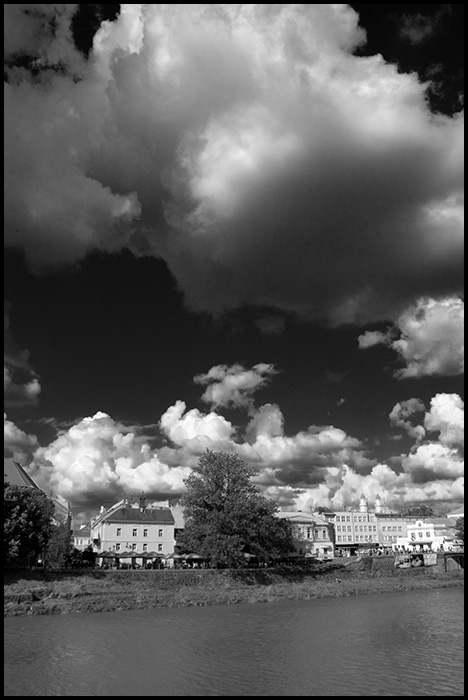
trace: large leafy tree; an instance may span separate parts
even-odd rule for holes
[[[52,518],[54,511],[54,503],[41,491],[32,487],[11,485],[4,481],[4,559],[7,564],[25,564],[28,557],[36,557],[44,551],[49,541],[53,529]]]
[[[246,563],[245,553],[255,555],[261,560],[275,560],[293,551],[292,535],[289,523],[276,517],[277,503],[262,496],[251,480],[256,471],[240,459],[237,455],[207,450],[202,456],[185,483],[188,490],[180,502],[184,509],[185,527],[179,542],[184,549],[196,552],[216,565],[237,567]]]
[[[72,561],[73,555],[73,533],[68,524],[68,523],[53,524],[45,552],[45,564],[53,568],[64,568]]]

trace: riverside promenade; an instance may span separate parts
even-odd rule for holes
[[[464,585],[464,570],[452,560],[447,560],[441,555],[436,566],[407,569],[396,569],[392,557],[365,557],[344,562],[337,560],[325,564],[277,566],[269,568],[226,570],[201,569],[197,570],[118,570],[4,571],[4,616],[59,614],[83,612],[97,612],[164,607],[198,606],[234,603],[272,602],[278,600],[349,596]]]

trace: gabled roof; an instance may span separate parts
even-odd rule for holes
[[[142,523],[165,524],[174,525],[174,518],[169,508],[158,508],[141,511],[137,508],[123,507],[115,511],[108,517],[103,516],[102,520],[106,522],[119,523]]]
[[[29,474],[25,470],[21,464],[11,458],[4,458],[4,478],[10,485],[21,486],[27,486],[41,490]]]

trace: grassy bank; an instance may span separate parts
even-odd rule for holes
[[[147,608],[262,602],[270,602],[288,599],[305,599],[445,587],[463,584],[463,572],[451,571],[445,572],[441,566],[417,569],[394,570],[392,560],[375,560],[369,559],[346,566],[335,563],[316,566],[245,570],[131,571],[102,571],[98,570],[54,572],[50,571],[6,572],[4,591],[4,616],[99,612]]]

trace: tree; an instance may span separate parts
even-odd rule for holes
[[[43,492],[35,488],[11,485],[4,481],[4,559],[7,564],[16,565],[25,564],[28,558],[37,557],[42,554],[47,545],[53,529],[52,518],[54,511],[54,504]]]
[[[460,517],[462,518],[458,518],[455,524],[457,538],[461,540],[464,544],[464,517]]]
[[[423,505],[416,506],[407,510],[403,515],[420,518],[425,518],[436,517],[436,514],[432,507],[422,504]]]
[[[52,525],[50,536],[45,551],[45,565],[54,568],[65,568],[71,562],[73,555],[73,534],[67,523]]]
[[[180,502],[184,509],[185,527],[179,543],[183,549],[197,553],[215,565],[234,567],[245,565],[246,559],[245,554],[255,555],[262,561],[278,559],[293,551],[291,528],[288,522],[274,516],[278,509],[277,503],[260,495],[258,489],[250,480],[256,471],[235,455],[207,450],[184,482],[188,490]]]

